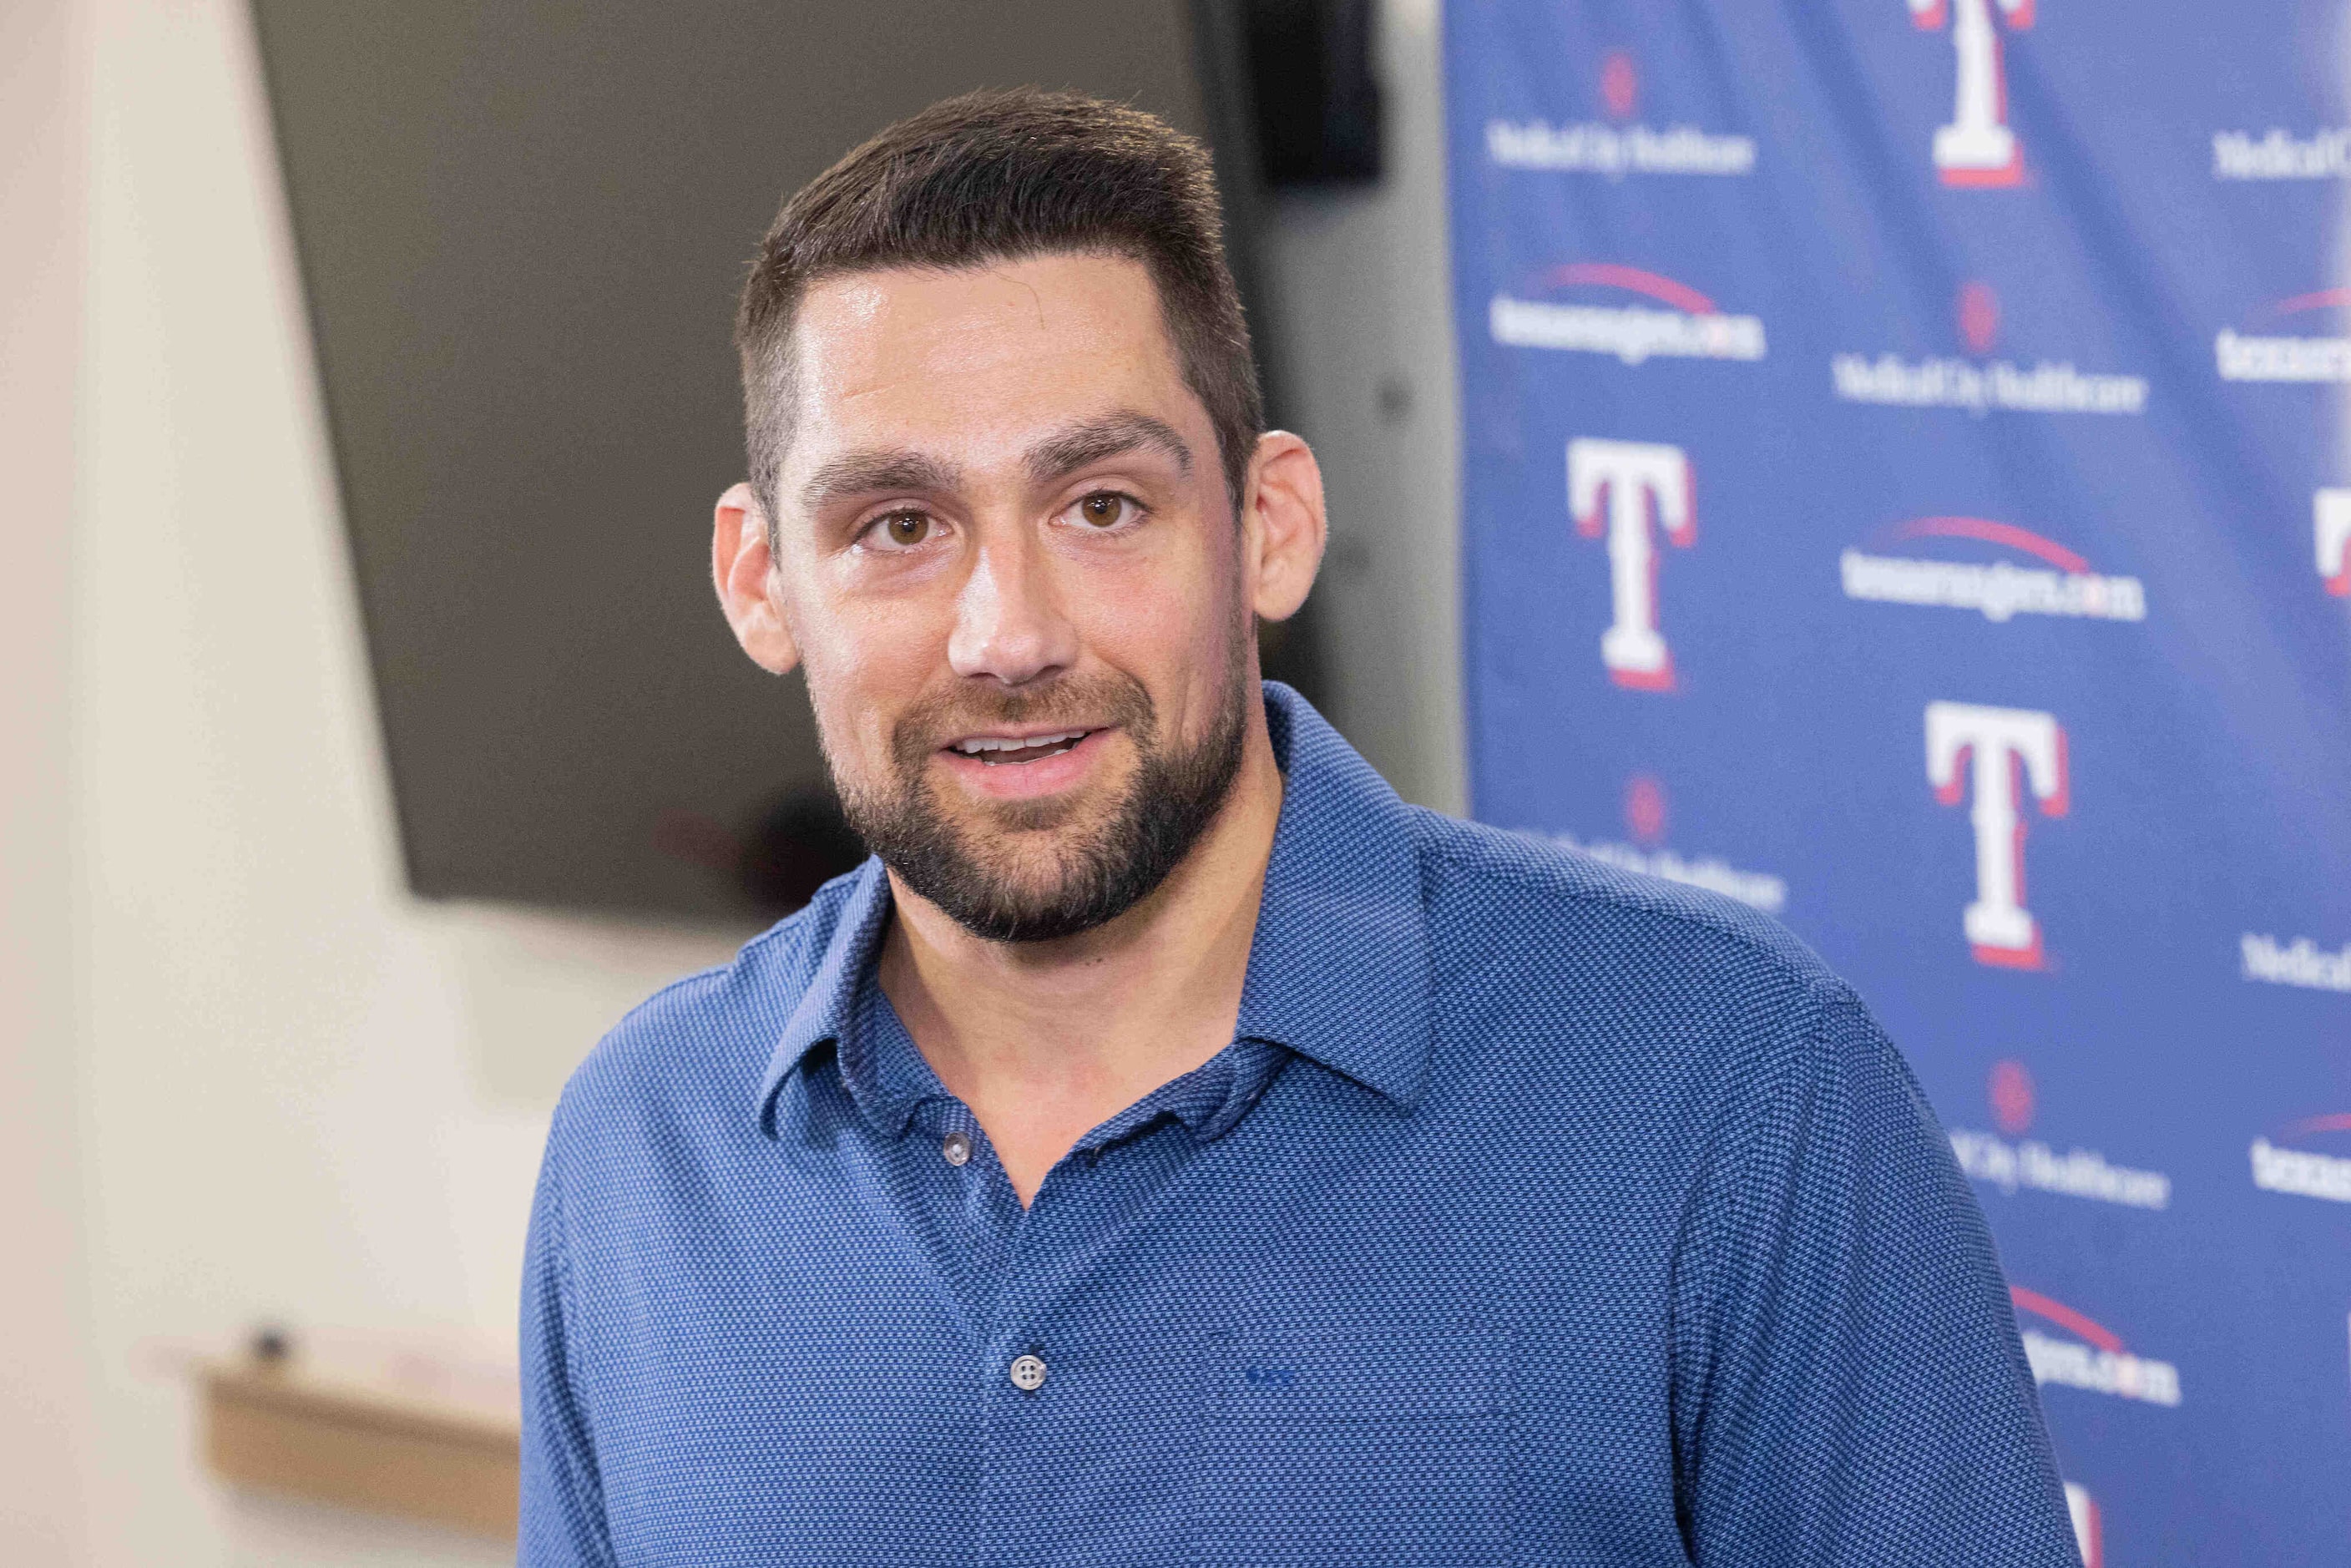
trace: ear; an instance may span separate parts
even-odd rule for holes
[[[777,675],[788,673],[799,664],[799,653],[773,591],[774,565],[769,549],[768,518],[757,494],[747,483],[737,483],[720,497],[715,508],[712,563],[714,584],[724,612],[742,648],[757,664]]]
[[[1275,431],[1259,435],[1252,458],[1245,499],[1245,546],[1252,607],[1261,619],[1285,621],[1301,607],[1317,574],[1327,539],[1327,520],[1320,466],[1305,441],[1288,432]]]

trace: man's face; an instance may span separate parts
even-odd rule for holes
[[[1056,255],[964,271],[887,270],[826,280],[803,299],[795,336],[799,406],[777,486],[774,592],[804,668],[828,761],[853,824],[905,883],[976,933],[1003,940],[1061,936],[1111,919],[1157,886],[1216,814],[1238,765],[1256,662],[1237,529],[1207,412],[1183,382],[1148,273],[1126,259]]]

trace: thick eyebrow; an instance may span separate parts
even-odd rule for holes
[[[1180,472],[1187,477],[1194,468],[1191,450],[1173,426],[1153,416],[1136,412],[1121,412],[1069,427],[1032,445],[1024,457],[1030,482],[1042,487],[1092,464],[1137,450],[1156,450],[1176,463]]]
[[[852,451],[828,460],[814,472],[801,487],[800,498],[807,510],[817,511],[840,499],[890,491],[936,494],[953,490],[960,480],[959,471],[952,465],[909,448],[883,448]]]

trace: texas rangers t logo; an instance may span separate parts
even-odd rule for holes
[[[2351,596],[2351,488],[2320,488],[2314,495],[2314,524],[2317,570],[2329,592],[2338,596]]]
[[[1590,538],[1605,534],[1611,570],[1614,622],[1601,638],[1602,661],[1617,685],[1636,690],[1670,691],[1676,684],[1671,653],[1657,627],[1656,552],[1650,520],[1675,546],[1687,548],[1695,542],[1694,479],[1685,452],[1670,445],[1578,437],[1568,444],[1567,462],[1570,507],[1580,533]]]
[[[2095,1500],[2087,1490],[2077,1483],[2066,1480],[2063,1487],[2077,1547],[2085,1568],[2104,1568],[2101,1512]]]
[[[2008,123],[2001,46],[1992,12],[1996,4],[2011,30],[2027,30],[2034,20],[2036,0],[1907,0],[1912,19],[1919,28],[1932,30],[1949,25],[1957,57],[1955,106],[1952,121],[1936,131],[1932,157],[1945,184],[1956,186],[2001,186],[2019,183],[2022,171],[2021,149]]]
[[[2006,967],[2041,968],[2044,958],[2041,930],[2024,904],[2023,829],[2018,811],[2018,763],[2046,817],[2063,817],[2070,808],[2066,736],[2051,714],[1937,701],[1928,706],[1925,716],[1928,777],[1941,804],[1956,805],[1972,789],[1971,819],[1976,848],[1977,897],[1963,913],[1963,928],[1978,962]],[[1971,758],[1972,767],[1962,773],[1961,760]]]

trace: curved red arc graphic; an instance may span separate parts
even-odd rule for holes
[[[1567,264],[1552,267],[1543,275],[1543,285],[1548,287],[1595,285],[1620,288],[1644,295],[1692,314],[1715,314],[1719,308],[1711,298],[1680,282],[1646,270],[1619,264],[1586,262]]]
[[[2273,318],[2331,307],[2351,305],[2351,287],[2331,287],[2280,299],[2271,306],[2269,313]]]
[[[2091,570],[2085,559],[2049,539],[2017,526],[1989,519],[1966,517],[1928,517],[1893,525],[1884,536],[1896,540],[1927,538],[1963,538],[2001,546],[2032,555],[2066,572],[2085,573]]]
[[[2012,1304],[2017,1310],[2032,1313],[2065,1329],[2096,1348],[2114,1354],[2124,1353],[2124,1344],[2120,1337],[2095,1321],[2062,1303],[2024,1288],[2011,1285],[2010,1290]]]
[[[2311,1134],[2351,1131],[2351,1112],[2314,1116],[2293,1124],[2289,1130],[2290,1134],[2296,1135]]]

